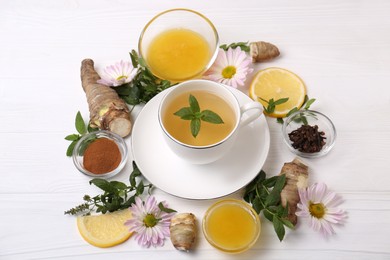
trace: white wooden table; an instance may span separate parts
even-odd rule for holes
[[[390,84],[390,2],[385,0],[349,1],[281,1],[168,1],[38,0],[34,1],[12,0],[0,0],[0,259],[108,259],[240,259],[390,259],[390,243],[388,237],[390,230]],[[241,255],[226,255],[212,248],[200,232],[195,250],[188,254],[176,251],[168,240],[163,248],[142,249],[133,238],[116,247],[105,249],[96,248],[86,243],[78,234],[75,218],[63,215],[63,211],[80,203],[84,194],[97,194],[98,189],[88,184],[89,178],[79,173],[65,153],[68,143],[63,137],[74,132],[74,116],[79,109],[87,119],[88,110],[85,96],[81,87],[79,69],[81,60],[88,57],[94,59],[98,70],[116,61],[129,59],[128,52],[136,48],[139,34],[148,20],[161,11],[177,7],[185,7],[199,11],[211,19],[218,30],[222,43],[263,40],[276,44],[281,50],[281,58],[255,66],[255,70],[272,66],[286,68],[298,74],[306,83],[309,96],[317,98],[312,108],[321,111],[334,120],[338,133],[337,143],[331,153],[320,159],[303,160],[310,166],[310,183],[324,181],[329,188],[341,194],[346,201],[341,205],[348,213],[347,223],[336,230],[338,234],[327,240],[309,228],[307,222],[302,221],[296,231],[287,233],[284,242],[279,242],[270,223],[263,220],[261,237],[253,249]],[[263,169],[270,175],[278,174],[283,163],[295,158],[282,143],[281,126],[273,119],[267,118],[271,133],[271,148]],[[181,212],[193,212],[200,221],[208,206],[214,201],[192,201],[174,197],[156,189],[153,194],[160,200],[166,200],[170,206]],[[131,169],[130,163],[116,179],[126,182]],[[240,197],[240,191],[230,197]]]

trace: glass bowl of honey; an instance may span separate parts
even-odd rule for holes
[[[172,9],[163,12],[157,15],[148,22],[141,33],[138,45],[139,53],[152,73],[158,78],[168,80],[172,82],[180,82],[199,77],[211,66],[217,57],[219,46],[219,37],[216,28],[209,19],[200,13],[187,9]]]
[[[261,223],[258,215],[250,205],[244,201],[233,199],[224,199],[215,203],[207,210],[203,219],[202,226],[203,232],[207,241],[214,247],[226,253],[241,253],[251,248],[256,243],[261,231]]]

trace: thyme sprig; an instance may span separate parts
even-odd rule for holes
[[[251,182],[247,185],[245,189],[244,200],[251,204],[254,210],[259,214],[262,212],[265,218],[272,222],[275,231],[280,241],[282,241],[285,235],[285,226],[291,229],[294,229],[294,225],[287,219],[288,211],[288,204],[285,208],[281,204],[281,198],[280,194],[285,185],[286,181],[285,175],[274,176],[266,179],[266,173],[261,170],[257,177]]]
[[[133,160],[133,170],[129,178],[130,185],[129,186],[124,183],[117,181],[108,181],[104,179],[96,178],[92,179],[89,183],[94,185],[101,189],[103,193],[93,197],[86,195],[83,197],[84,203],[81,204],[64,212],[64,214],[75,215],[83,214],[84,215],[89,215],[93,212],[105,214],[106,213],[128,208],[135,202],[135,198],[143,194],[147,187],[149,195],[153,186],[154,185],[150,184],[145,185],[142,179],[137,182],[137,178],[143,176]]]

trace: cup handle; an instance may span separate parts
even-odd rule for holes
[[[239,126],[242,127],[247,125],[256,119],[260,117],[263,113],[263,106],[258,102],[248,102],[240,107],[241,118]],[[245,118],[242,116],[247,112],[252,110],[253,110],[257,111],[254,113],[250,113],[252,114]]]

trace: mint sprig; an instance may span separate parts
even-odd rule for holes
[[[88,125],[85,124],[84,120],[81,115],[80,111],[78,111],[76,115],[75,122],[75,127],[78,134],[72,134],[65,136],[65,140],[71,141],[71,142],[67,149],[66,154],[68,157],[72,156],[73,151],[76,144],[81,138],[81,137],[87,133],[93,132],[99,129],[95,128],[91,128],[88,123]]]
[[[210,122],[208,123],[217,124],[222,124],[224,123],[221,117],[216,113],[210,110],[205,110],[201,111],[200,108],[199,104],[197,100],[194,96],[190,94],[189,97],[189,107],[184,107],[175,112],[174,115],[179,116],[181,119],[186,120],[191,120],[190,125],[191,133],[195,139],[199,133],[201,126],[201,121]]]
[[[275,231],[280,241],[284,240],[285,232],[285,226],[291,229],[294,229],[294,225],[287,219],[288,211],[288,204],[285,208],[281,204],[281,199],[280,194],[285,185],[286,181],[286,176],[284,175],[274,176],[266,179],[266,173],[261,170],[257,177],[251,182],[247,185],[245,189],[244,200],[252,205],[253,209],[259,214],[262,212],[265,218],[272,222]]]

